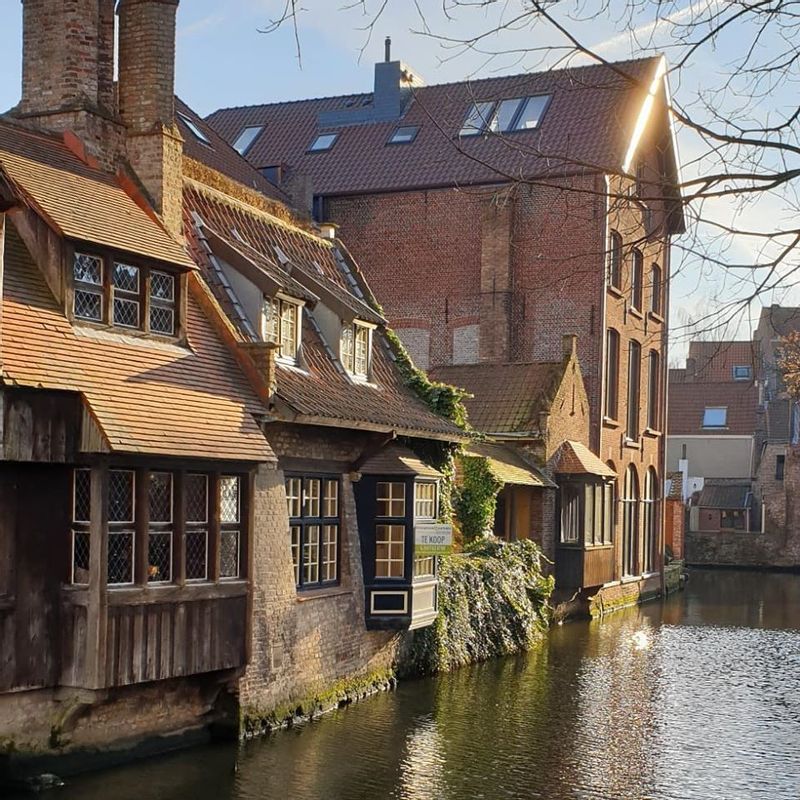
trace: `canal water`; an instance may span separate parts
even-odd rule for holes
[[[504,800],[514,798],[557,800],[798,800],[800,796],[800,576],[710,571],[692,573],[686,591],[663,602],[620,612],[601,622],[564,624],[555,629],[540,648],[523,656],[480,665],[435,679],[402,683],[396,692],[381,695],[308,724],[243,746],[212,746],[75,779],[53,795],[61,800],[387,800]]]

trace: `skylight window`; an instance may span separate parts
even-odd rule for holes
[[[243,156],[250,148],[258,137],[264,131],[264,126],[248,126],[242,130],[234,143],[234,148]]]
[[[460,133],[461,136],[465,136],[493,132],[505,132],[534,129],[538,127],[551,99],[550,95],[535,96],[504,99],[496,103],[487,101],[479,102],[472,105]]]
[[[727,407],[706,407],[704,411],[703,424],[703,428],[724,428],[727,423]]]
[[[179,113],[178,115],[183,123],[187,126],[192,133],[198,140],[211,147],[211,142],[207,136],[192,119],[185,115]]]
[[[324,133],[317,136],[309,147],[309,152],[320,152],[330,150],[338,137],[338,133]]]
[[[390,138],[388,143],[399,144],[410,143],[414,141],[419,130],[419,126],[402,126],[395,129]]]
[[[460,132],[461,136],[477,135],[483,132],[487,127],[491,120],[491,116],[494,105],[492,102],[479,102],[472,105]]]
[[[734,365],[733,368],[733,376],[734,380],[749,380],[752,375],[751,367],[747,365]]]

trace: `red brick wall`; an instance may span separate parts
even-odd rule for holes
[[[685,515],[685,511],[683,503],[680,499],[666,499],[665,520],[665,544],[671,550],[673,558],[679,560],[684,559]]]

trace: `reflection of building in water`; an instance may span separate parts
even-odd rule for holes
[[[406,737],[404,756],[401,763],[399,796],[405,800],[426,800],[446,796],[446,758],[437,724],[430,715],[417,719],[414,727]]]

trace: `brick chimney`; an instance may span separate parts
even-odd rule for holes
[[[23,0],[23,42],[22,95],[20,104],[10,113],[36,127],[55,132],[72,131],[80,138],[89,153],[108,168],[113,168],[123,147],[123,135],[115,109],[114,96],[114,0]]]
[[[119,112],[126,129],[128,159],[130,164],[168,230],[178,238],[182,238],[182,165],[183,141],[175,121],[174,91],[176,19],[179,0],[120,0],[118,8],[119,18]]]

